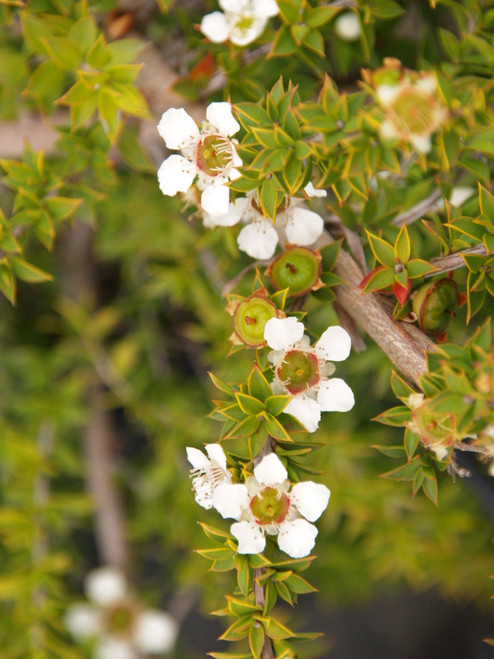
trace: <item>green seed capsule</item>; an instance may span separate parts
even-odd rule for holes
[[[416,314],[418,323],[421,329],[432,334],[436,334],[445,331],[455,313],[458,306],[458,291],[456,283],[451,278],[444,278],[435,282],[424,284],[415,294],[412,303],[413,310]]]
[[[322,287],[322,283],[320,279],[321,267],[321,256],[318,250],[313,251],[305,247],[292,247],[287,249],[271,262],[266,274],[270,277],[273,287],[278,290],[289,289],[288,295],[292,297],[299,297],[308,293],[312,290],[316,290]]]

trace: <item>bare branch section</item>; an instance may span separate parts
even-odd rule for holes
[[[488,253],[484,244],[480,243],[476,245],[461,251],[440,257],[433,258],[430,262],[440,269],[424,277],[429,277],[436,276],[441,273],[452,271],[467,266],[461,255],[487,255]]]
[[[425,351],[435,351],[435,344],[416,326],[393,320],[392,316],[382,299],[377,294],[371,293],[362,295],[357,287],[363,277],[361,270],[351,256],[341,249],[333,272],[344,280],[344,284],[337,286],[334,290],[339,304],[369,335],[378,345],[407,380],[420,389],[420,376],[427,371]]]

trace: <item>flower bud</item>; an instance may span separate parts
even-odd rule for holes
[[[417,290],[413,297],[412,306],[417,318],[418,324],[423,331],[433,334],[438,334],[445,331],[458,306],[458,291],[456,283],[451,278],[444,278],[432,283],[427,283]]]
[[[313,251],[305,247],[290,247],[283,252],[269,264],[266,274],[270,277],[273,287],[278,290],[288,289],[288,295],[291,297],[300,297],[307,294],[312,290],[317,290],[323,287],[324,285],[320,278],[321,268],[321,255],[318,249]]]
[[[345,12],[336,18],[334,25],[334,29],[337,36],[342,40],[351,42],[360,38],[361,34],[361,26],[358,17],[352,12]]]
[[[272,318],[279,318],[285,316],[268,297],[266,289],[262,288],[247,298],[231,300],[227,306],[226,310],[233,316],[234,332],[230,337],[231,342],[235,345],[244,344],[250,347],[261,347],[266,345],[266,341],[264,337],[264,330],[266,322]]]

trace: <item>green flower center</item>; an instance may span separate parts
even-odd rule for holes
[[[259,494],[252,498],[250,505],[252,513],[259,524],[279,524],[284,521],[288,512],[290,505],[289,497],[284,493],[272,487],[267,487]]]
[[[234,23],[234,29],[240,32],[245,33],[249,31],[252,27],[254,23],[254,17],[247,15],[243,15]]]
[[[393,102],[390,108],[390,119],[400,133],[405,136],[412,134],[415,135],[429,135],[435,130],[438,105],[437,99],[430,93],[416,88],[412,86],[408,86],[401,91]]]
[[[247,345],[253,347],[259,346],[265,343],[264,334],[264,329],[265,325],[268,320],[277,316],[277,309],[274,303],[262,297],[250,297],[240,303],[235,314],[234,321],[234,327],[236,332],[242,341]]]
[[[289,289],[289,295],[293,297],[298,297],[308,293],[318,283],[321,270],[321,265],[320,260],[310,249],[303,247],[295,247],[287,250],[279,255],[273,262],[270,268],[269,274],[273,285],[277,290]]]
[[[115,634],[129,632],[132,628],[135,616],[133,607],[127,603],[121,603],[107,609],[105,613],[105,628],[108,632],[112,632]]]
[[[219,135],[209,135],[198,143],[197,152],[197,164],[198,168],[210,176],[215,176],[224,171],[227,166],[231,163],[233,156],[233,147],[229,139]]]
[[[279,378],[290,393],[295,394],[302,392],[312,387],[317,384],[320,378],[318,360],[314,354],[296,350],[292,350],[286,354],[282,363],[277,372]]]

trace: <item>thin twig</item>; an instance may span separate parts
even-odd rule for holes
[[[392,224],[396,226],[400,226],[404,223],[408,225],[416,221],[432,210],[434,210],[439,207],[438,203],[442,198],[442,193],[440,189],[437,189],[427,197],[419,202],[409,210],[399,214],[392,220]]]
[[[445,256],[433,258],[430,262],[439,268],[439,269],[425,276],[426,278],[436,276],[441,273],[448,272],[466,266],[465,262],[461,255],[489,255],[483,242],[461,251],[453,253]]]

